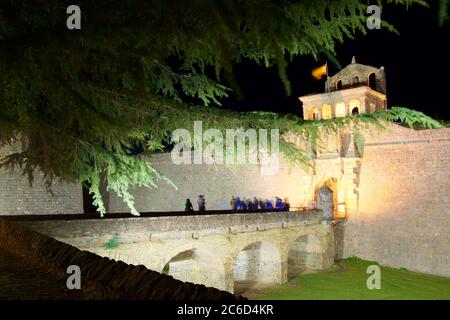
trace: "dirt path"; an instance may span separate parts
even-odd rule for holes
[[[19,300],[42,299],[49,300],[62,299],[66,300],[81,299],[86,299],[82,290],[69,290],[66,286],[66,278],[53,275],[46,272],[32,265],[27,261],[17,256],[12,254],[0,246],[0,299],[12,299]]]

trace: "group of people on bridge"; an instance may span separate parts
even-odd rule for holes
[[[251,199],[244,197],[243,196],[242,200],[238,197],[232,196],[230,203],[231,209],[234,211],[244,211],[265,210],[269,210],[274,209],[277,211],[289,211],[290,206],[288,198],[286,196],[283,200],[276,196],[274,202],[268,199],[259,198],[255,196]]]
[[[286,196],[283,201],[280,197],[275,197],[274,202],[268,199],[264,199],[255,196],[251,199],[244,197],[243,198],[232,196],[230,203],[231,210],[234,212],[239,211],[249,211],[264,210],[285,211],[289,211],[290,206],[288,198]],[[199,195],[197,201],[198,211],[206,211],[206,201],[204,195]],[[193,205],[190,199],[186,199],[185,206],[185,211],[194,211]]]

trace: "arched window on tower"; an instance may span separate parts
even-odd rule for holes
[[[349,104],[349,110],[351,110],[351,115],[355,115],[361,113],[359,112],[360,108],[360,101],[356,99],[352,99]]]
[[[309,108],[308,115],[308,119],[306,120],[317,120],[319,119],[319,115],[317,107],[313,106]]]
[[[337,80],[336,85],[336,90],[342,90],[342,86],[343,88],[342,84],[342,80],[338,79],[340,80]]]
[[[325,119],[330,119],[331,117],[331,105],[327,104],[324,104],[322,107],[322,118]]]
[[[355,77],[353,77],[351,82],[352,86],[358,86],[359,84],[359,79],[356,75]]]
[[[376,78],[375,73],[370,73],[369,76],[368,80],[369,84],[369,87],[374,90],[376,90]]]

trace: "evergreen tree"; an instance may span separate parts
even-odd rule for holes
[[[100,214],[105,212],[99,190],[101,175],[107,177],[108,188],[124,198],[133,214],[137,214],[129,188],[135,186],[156,187],[158,180],[164,179],[143,156],[164,148],[164,142],[169,142],[171,133],[176,128],[192,129],[193,120],[202,120],[205,128],[280,128],[284,133],[290,130],[311,136],[317,135],[318,126],[333,129],[346,123],[347,119],[342,119],[309,123],[295,117],[263,113],[235,113],[217,108],[221,99],[232,93],[223,78],[232,74],[233,66],[245,58],[267,67],[276,66],[288,93],[289,85],[284,69],[291,58],[300,55],[317,55],[322,52],[333,53],[335,43],[365,31],[367,2],[358,0],[335,1],[241,0],[218,1],[206,0],[181,1],[169,0],[114,0],[76,1],[81,10],[81,30],[66,29],[67,8],[73,1],[3,0],[0,4],[0,147],[21,141],[24,149],[3,159],[3,167],[20,167],[31,180],[36,167],[42,171],[48,184],[55,178],[89,185]],[[435,124],[421,114],[402,109],[393,109],[388,112],[358,117],[361,121],[402,118],[410,122],[420,121],[430,126]],[[293,159],[305,159],[284,139],[280,150]],[[424,2],[416,0],[380,1],[379,5],[392,1],[404,5]],[[144,149],[143,155],[135,156],[132,151],[137,145]],[[383,27],[394,30],[392,26],[383,21]],[[196,106],[185,101],[195,101]]]

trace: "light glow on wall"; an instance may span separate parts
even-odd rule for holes
[[[327,104],[324,104],[322,107],[322,118],[325,119],[330,119],[331,117],[331,105]]]
[[[338,197],[338,203],[344,203],[345,201],[345,194],[343,190],[341,190],[340,192],[339,190]]]
[[[346,207],[345,203],[340,203],[342,204],[338,204],[338,208],[336,216],[336,218],[345,218],[346,214]]]
[[[346,115],[345,105],[344,102],[338,102],[335,107],[335,111],[336,117],[345,117]]]

